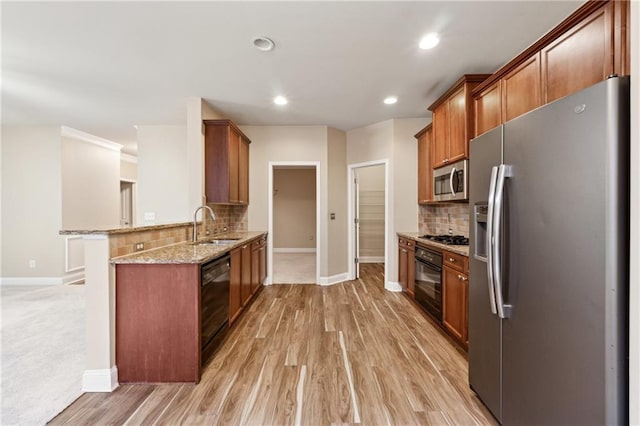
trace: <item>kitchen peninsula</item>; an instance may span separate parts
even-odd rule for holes
[[[214,236],[220,239],[237,239],[233,244],[215,245],[193,245],[187,241],[190,237],[193,227],[192,222],[134,227],[115,227],[86,230],[61,230],[60,235],[81,235],[84,242],[87,326],[86,330],[87,348],[86,368],[83,378],[83,392],[110,392],[118,386],[118,376],[116,346],[117,338],[116,315],[117,281],[116,264],[154,266],[163,263],[170,266],[191,265],[195,268],[228,252],[237,253],[242,259],[243,249],[265,254],[266,233],[262,232],[223,232]],[[247,274],[251,275],[251,263],[235,277],[240,280]],[[135,247],[139,244],[152,250],[135,252]],[[266,266],[266,261],[260,262],[260,256],[256,256],[258,269],[261,265]],[[267,272],[263,268],[260,284],[264,282]],[[245,305],[248,299],[240,299],[240,308]],[[243,258],[251,260],[251,251]],[[214,238],[210,233],[206,238]]]

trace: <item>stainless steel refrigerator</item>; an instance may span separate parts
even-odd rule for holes
[[[612,77],[598,84],[534,110],[470,141],[470,177],[469,384],[498,421],[505,425],[552,425],[623,424],[627,422],[628,396],[628,333],[627,329],[629,242],[629,78]]]

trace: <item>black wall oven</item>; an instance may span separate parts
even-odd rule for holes
[[[417,246],[415,252],[415,293],[414,298],[424,309],[440,322],[442,321],[442,255],[437,252]]]

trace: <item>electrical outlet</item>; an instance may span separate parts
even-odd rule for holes
[[[134,245],[135,251],[140,251],[144,249],[144,243],[140,242]]]
[[[144,220],[147,221],[154,221],[155,219],[155,212],[145,212],[144,215]]]
[[[30,269],[35,269],[36,267],[36,260],[32,259],[30,261],[29,259],[28,265]]]

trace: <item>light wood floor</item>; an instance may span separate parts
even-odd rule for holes
[[[367,264],[361,266],[361,279],[327,287],[304,285],[276,285],[265,288],[229,334],[226,341],[204,370],[201,384],[122,385],[112,393],[85,394],[50,423],[55,424],[225,424],[279,424],[317,425],[341,423],[359,423],[372,425],[439,424],[462,425],[497,424],[467,386],[467,361],[404,295],[383,290],[383,269],[381,265]]]

